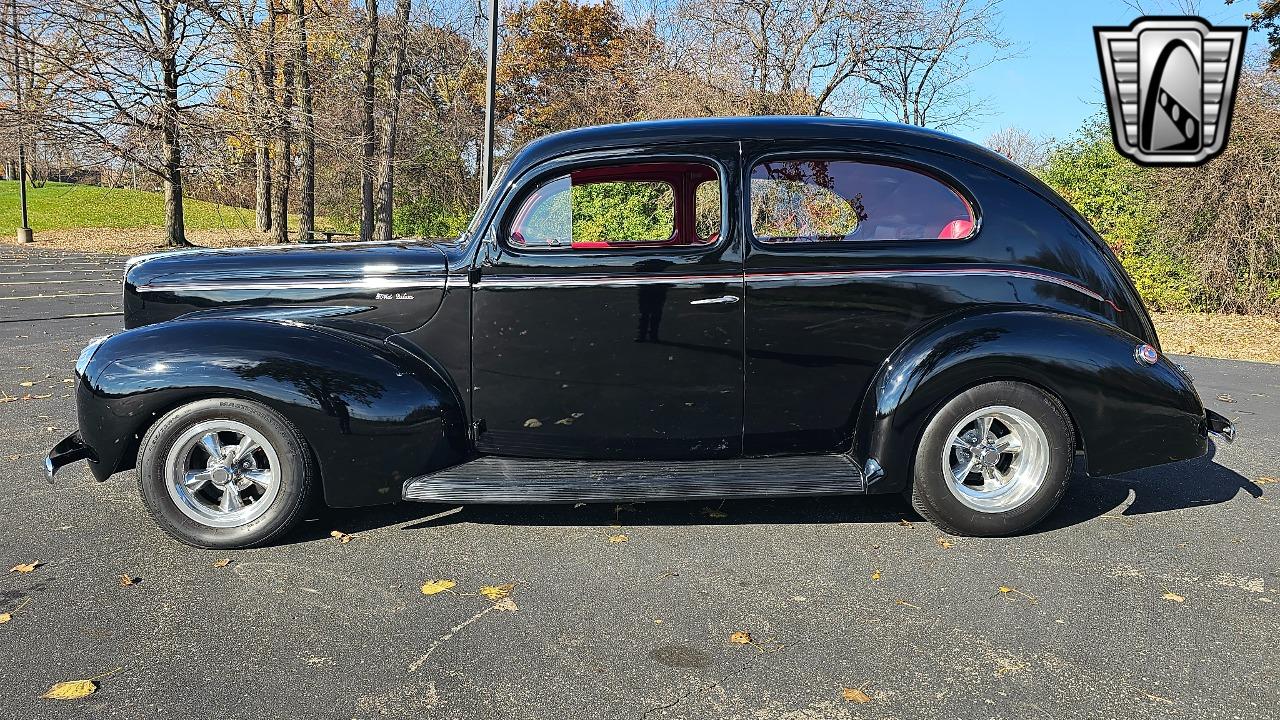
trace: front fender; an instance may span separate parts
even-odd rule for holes
[[[1205,416],[1201,401],[1186,375],[1163,355],[1153,367],[1136,360],[1135,350],[1143,341],[1115,327],[1093,319],[1047,311],[1008,310],[953,317],[923,330],[895,351],[879,369],[860,410],[854,448],[856,456],[869,460],[869,491],[890,492],[904,489],[909,481],[917,442],[934,411],[949,399],[975,385],[994,380],[1016,380],[1033,384],[1057,396],[1070,414],[1086,452],[1088,473],[1102,475],[1201,456],[1207,448]]]
[[[384,343],[360,336],[293,323],[241,318],[181,319],[131,330],[109,338],[95,351],[78,384],[77,401],[81,436],[98,457],[90,466],[99,479],[133,466],[139,438],[161,415],[184,403],[206,397],[229,396],[260,401],[288,418],[301,432],[315,452],[328,505],[346,507],[397,501],[403,480],[462,461],[466,453],[465,421],[458,396],[448,379],[424,363]]]

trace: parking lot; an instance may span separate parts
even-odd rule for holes
[[[1201,460],[1105,478],[1078,477],[1058,510],[1031,535],[1000,539],[944,538],[894,497],[530,507],[412,505],[321,513],[279,546],[230,553],[190,549],[166,538],[145,514],[130,471],[97,484],[81,463],[67,467],[50,486],[39,468],[45,450],[75,427],[71,374],[75,355],[90,337],[119,329],[121,258],[0,246],[0,478],[0,570],[39,560],[34,571],[1,573],[0,682],[0,717],[9,718],[700,718],[1274,718],[1280,705],[1280,404],[1280,366],[1183,357],[1208,405],[1236,421],[1242,437]],[[98,692],[75,702],[39,698],[54,682],[97,677]],[[496,604],[479,589],[510,584],[510,601]],[[435,578],[457,583],[447,591],[425,596],[420,587]]]

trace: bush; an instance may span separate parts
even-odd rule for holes
[[[1111,246],[1134,281],[1145,302],[1153,309],[1164,311],[1187,311],[1199,309],[1199,296],[1194,275],[1175,249],[1162,240],[1158,226],[1159,208],[1152,199],[1153,171],[1132,162],[1115,152],[1107,119],[1101,116],[1088,120],[1073,138],[1052,148],[1047,161],[1039,171],[1041,178],[1072,204]]]

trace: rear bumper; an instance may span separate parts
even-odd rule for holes
[[[52,484],[56,472],[65,465],[82,460],[97,461],[96,453],[82,440],[80,433],[76,431],[69,435],[53,447],[48,453],[44,461],[45,474],[48,481]]]
[[[1207,427],[1209,432],[1214,434],[1229,443],[1233,442],[1236,437],[1236,429],[1231,421],[1224,416],[1206,408],[1205,412]]]

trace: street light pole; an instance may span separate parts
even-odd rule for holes
[[[482,186],[482,201],[487,192],[492,179],[493,163],[493,147],[495,120],[496,75],[498,30],[499,0],[490,0],[489,4],[488,51],[486,81],[485,125],[483,141],[481,174]]]

